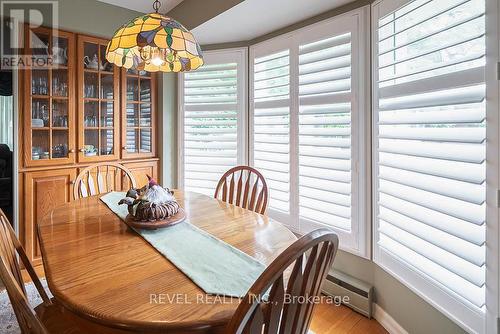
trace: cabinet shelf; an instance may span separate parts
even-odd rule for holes
[[[114,99],[95,98],[85,97],[83,99],[84,102],[110,102],[110,103],[114,102]]]
[[[84,126],[84,129],[87,130],[112,130],[115,128],[113,127],[94,127]]]
[[[136,129],[136,130],[141,129],[147,130],[147,129],[151,130],[152,129],[152,125],[144,126],[140,125],[142,126],[126,126],[127,130]]]
[[[51,65],[32,65],[30,68],[30,70],[35,70],[33,71],[40,70],[67,70],[68,68],[68,66],[64,65],[53,64]]]
[[[115,73],[113,71],[101,70],[85,68],[83,69],[84,73],[93,73],[97,74],[99,73],[103,74],[107,74],[111,75]]]
[[[127,73],[126,76],[128,78],[139,78],[143,80],[150,80],[151,78],[150,76],[144,75],[140,75]]]
[[[51,127],[32,127],[31,130],[35,131],[48,130],[53,129],[51,130],[63,131],[67,131],[70,129],[67,127],[58,127],[55,126]]]

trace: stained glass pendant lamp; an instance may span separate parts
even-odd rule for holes
[[[161,15],[158,11],[161,4],[158,0],[154,0],[153,8],[155,12],[137,17],[117,30],[107,46],[106,59],[115,65],[129,69],[144,70],[150,72],[180,72],[194,70],[203,65],[203,56],[199,45],[193,36],[187,29],[174,19]]]

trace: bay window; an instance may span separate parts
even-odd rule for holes
[[[246,87],[246,56],[232,50],[206,53],[207,66],[199,71],[181,76],[180,87],[181,92],[180,183],[186,189],[212,195],[217,181],[224,171],[238,164],[248,164],[258,169],[267,181],[270,198],[267,214],[302,234],[320,227],[328,227],[339,235],[341,249],[365,257],[370,257],[370,239],[373,240],[373,261],[469,332],[485,332],[487,267],[487,247],[491,261],[498,261],[496,236],[490,236],[490,247],[486,246],[487,219],[494,235],[498,209],[486,205],[496,190],[497,158],[487,155],[487,132],[496,140],[495,115],[487,117],[487,103],[497,103],[486,98],[486,21],[485,0],[377,0],[371,6],[371,50],[369,44],[369,7],[364,7],[251,46],[248,55],[248,87]],[[487,195],[487,172],[492,182]],[[490,275],[493,282],[497,279],[494,269]],[[488,150],[497,154],[495,143]],[[248,115],[246,108],[248,91]]]

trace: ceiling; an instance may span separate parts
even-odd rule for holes
[[[335,8],[355,1],[353,0],[246,0],[237,5],[207,21],[194,29],[193,32],[198,42],[203,45],[243,41],[247,41],[293,24]]]
[[[192,30],[198,42],[202,45],[247,41],[256,38],[327,11],[355,1],[356,0],[245,0],[240,3],[212,18]],[[153,0],[99,0],[99,1],[137,11],[145,13],[153,11],[152,6]],[[161,0],[160,13],[167,13],[184,0]],[[192,8],[194,13],[198,8]]]
[[[102,2],[140,12],[145,13],[153,12],[152,3],[153,5],[154,0],[97,0]],[[184,0],[160,0],[161,4],[160,11],[161,13],[165,13],[169,11]]]

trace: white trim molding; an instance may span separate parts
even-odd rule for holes
[[[499,306],[500,290],[499,274],[500,262],[499,249],[500,231],[499,224],[498,189],[500,189],[500,140],[499,131],[500,127],[499,106],[500,87],[498,74],[500,57],[499,50],[499,26],[500,8],[497,0],[486,0],[486,79],[486,118],[489,124],[486,131],[487,143],[486,158],[491,167],[486,170],[487,187],[487,210],[486,215],[487,219],[486,234],[486,334],[499,334],[498,326],[500,314]]]
[[[377,304],[373,302],[373,317],[391,334],[408,334],[408,332],[389,314],[381,307]]]

